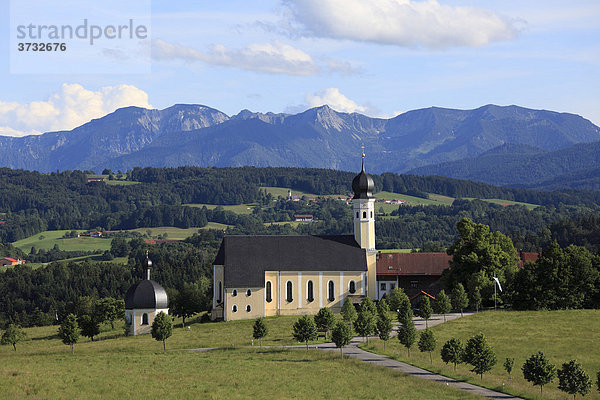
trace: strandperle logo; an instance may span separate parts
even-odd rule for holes
[[[148,38],[148,28],[143,24],[136,24],[133,19],[129,19],[126,24],[108,24],[100,25],[89,23],[88,19],[83,19],[82,23],[76,26],[70,25],[43,25],[31,23],[27,25],[20,25],[16,26],[16,37],[20,40],[40,40],[38,41],[77,39],[87,40],[91,46],[100,39],[138,39],[140,40]]]

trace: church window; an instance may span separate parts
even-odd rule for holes
[[[356,291],[356,285],[355,281],[351,280],[349,283],[349,293],[354,294]]]
[[[237,295],[237,289],[233,289],[232,292],[232,297],[238,296]]]
[[[286,301],[291,302],[293,301],[293,285],[291,281],[288,281],[286,285]]]
[[[314,287],[312,279],[307,282],[307,298],[308,302],[310,302],[314,301]]]
[[[267,281],[266,284],[266,301],[270,303],[272,300],[272,285],[270,281]]]
[[[148,319],[148,315],[147,313],[143,313],[142,318],[142,325],[147,325],[149,324]]]
[[[218,281],[217,298],[217,303],[221,303],[222,299],[222,282],[220,281]]]
[[[367,218],[367,214],[365,210],[363,213],[363,218]]]
[[[330,302],[335,300],[335,286],[334,282],[330,280],[328,283],[328,299]]]
[[[247,297],[251,296],[252,292],[251,289],[248,289],[246,293],[246,296],[249,296]]]
[[[373,213],[371,210],[370,215],[370,217],[373,218]]]
[[[237,305],[233,305],[232,308],[232,312],[235,312],[233,313],[237,312],[238,308]]]
[[[250,312],[251,311],[251,307],[252,306],[248,305],[246,307],[246,312]]]

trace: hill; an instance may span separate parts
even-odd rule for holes
[[[245,110],[232,117],[209,107],[198,105],[175,105],[163,110],[149,110],[133,107],[123,108],[72,130],[18,138],[0,136],[0,149],[5,155],[0,162],[0,166],[36,170],[44,172],[71,169],[91,169],[97,171],[107,168],[126,170],[137,166],[172,167],[185,165],[206,166],[279,166],[312,167],[343,170],[356,170],[361,145],[365,145],[369,153],[368,166],[370,172],[402,172],[426,165],[477,157],[490,150],[506,144],[535,147],[541,151],[554,151],[580,143],[600,141],[600,128],[578,115],[517,107],[488,105],[472,110],[457,110],[434,107],[406,112],[390,119],[372,118],[356,113],[340,113],[325,105],[297,114],[254,113]]]
[[[545,189],[562,189],[566,188],[575,189],[599,190],[598,177],[600,165],[600,141],[591,143],[578,144],[562,149],[552,151],[516,145],[505,145],[484,153],[477,157],[426,166],[409,171],[418,175],[437,175],[450,177],[458,179],[467,179],[484,182],[496,185],[503,185]]]

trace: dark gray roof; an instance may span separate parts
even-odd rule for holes
[[[367,271],[365,250],[360,248],[352,235],[341,236],[225,236],[215,260],[214,265],[224,265],[224,287],[264,287],[264,271]]]
[[[152,280],[146,279],[136,283],[129,288],[125,296],[125,309],[163,309],[168,308],[168,297],[164,287]]]
[[[364,163],[364,153],[363,158],[362,169],[360,173],[354,177],[352,183],[352,187],[354,194],[354,199],[368,199],[373,198],[374,182],[371,176],[365,172]]]

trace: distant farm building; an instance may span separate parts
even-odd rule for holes
[[[6,258],[0,258],[0,266],[12,266],[24,264],[26,261],[21,259],[17,259],[5,257]]]
[[[310,222],[314,220],[313,217],[313,215],[309,214],[295,214],[294,217],[295,221],[300,222]]]
[[[90,182],[103,182],[105,181],[105,177],[99,176],[101,177],[88,177],[87,180],[88,184]]]

